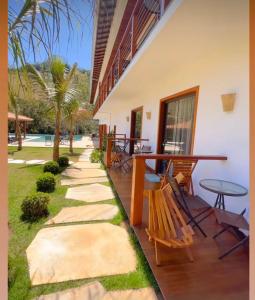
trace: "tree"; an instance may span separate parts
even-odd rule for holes
[[[47,99],[51,104],[54,110],[55,114],[55,132],[53,152],[53,160],[57,160],[59,157],[59,153],[60,133],[62,117],[63,109],[66,104],[73,99],[73,97],[77,94],[77,90],[72,87],[72,82],[74,78],[77,67],[76,63],[69,71],[66,69],[65,64],[60,58],[54,57],[53,58],[50,63],[49,69],[50,68],[48,75],[46,79],[33,65],[27,65],[26,68],[31,79],[33,83],[33,87],[37,93],[43,93]]]
[[[78,117],[79,107],[79,101],[75,98],[72,99],[64,105],[64,119],[66,124],[69,131],[69,150],[72,155],[73,153],[73,141],[75,124]]]
[[[17,151],[22,150],[22,138],[21,134],[20,123],[18,118],[19,110],[19,105],[18,98],[14,91],[9,84],[9,104],[13,111],[14,111],[15,117],[15,134],[17,138],[18,142],[18,146]]]

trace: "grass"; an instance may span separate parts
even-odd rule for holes
[[[32,287],[30,281],[28,271],[28,266],[25,251],[34,238],[38,231],[43,228],[47,218],[42,219],[38,222],[30,224],[20,220],[21,212],[20,206],[25,196],[35,190],[35,185],[36,179],[43,171],[43,166],[38,166],[16,165],[9,164],[9,219],[10,229],[9,252],[9,276],[10,280],[9,289],[9,300],[27,300],[32,299],[39,295],[46,294],[65,289],[82,285],[90,281],[99,280],[107,290],[110,290],[145,287],[151,285],[156,286],[155,281],[147,264],[146,260],[132,231],[129,228],[130,240],[136,250],[138,263],[136,271],[128,274],[104,277],[94,279],[70,281],[56,284],[49,284]],[[49,206],[50,218],[58,213],[62,207],[83,205],[87,204],[81,201],[71,201],[64,198],[67,188],[60,185],[60,175],[57,175],[57,186],[55,192],[50,194],[51,199]],[[51,159],[51,153],[52,149],[26,147],[22,151],[13,153],[16,159]],[[108,200],[100,203],[109,203],[118,205],[120,211],[110,222],[113,224],[118,225],[125,221],[126,217],[123,209],[117,196],[115,199]],[[67,149],[61,149],[61,154],[67,154]],[[75,149],[75,153],[81,153],[84,149]],[[76,161],[77,156],[73,156],[69,159]],[[9,151],[14,150],[10,146]]]
[[[13,146],[8,146],[8,156],[9,158],[18,159],[30,160],[35,159],[48,160],[52,160],[52,148],[40,147],[23,147],[23,150],[19,151],[17,151],[17,147]],[[84,150],[83,148],[76,148],[73,155],[70,154],[68,148],[61,148],[60,146],[60,155],[64,155],[69,157],[69,159],[75,162],[77,161],[79,156]]]

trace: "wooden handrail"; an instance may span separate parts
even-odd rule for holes
[[[112,139],[112,141],[149,141],[149,139],[137,138],[116,138]]]
[[[127,20],[127,24],[121,39],[116,48],[115,46],[113,50],[117,52],[110,56],[110,60],[108,62],[105,73],[102,80],[99,84],[100,84],[98,99],[96,103],[94,111],[94,116],[118,81],[120,77],[124,72],[127,66],[131,61],[142,43],[149,34],[151,30],[163,15],[167,5],[171,0],[155,0],[153,4],[155,9],[158,5],[159,10],[158,13],[154,11],[147,8],[143,0],[137,0],[135,4],[129,19]]]
[[[226,156],[218,155],[181,155],[163,154],[133,154],[132,158],[133,157],[135,159],[141,159],[146,160],[146,159],[165,160],[174,160],[178,159],[187,160],[191,159],[204,160],[227,160],[227,158]]]
[[[163,160],[168,160],[181,159],[186,160],[190,159],[205,160],[213,160],[226,161],[228,157],[219,155],[179,155],[157,154],[134,154],[133,157],[133,167],[132,182],[131,205],[130,223],[134,226],[142,223],[143,208],[144,188],[144,179],[146,167],[146,159]]]

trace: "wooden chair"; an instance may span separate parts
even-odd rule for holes
[[[154,242],[155,247],[156,261],[157,265],[161,264],[160,254],[160,250],[159,248],[160,244],[170,248],[182,248],[186,249],[187,254],[190,260],[193,261],[193,257],[189,247],[193,244],[193,238],[192,236],[194,233],[191,226],[187,225],[182,216],[172,196],[172,191],[171,186],[168,184],[161,189],[154,191],[148,191],[149,199],[149,222],[148,227],[146,231],[149,237],[149,240]]]
[[[168,177],[170,173],[172,177],[174,177],[181,173],[183,177],[179,184],[181,187],[186,188],[186,191],[189,192],[191,187],[192,196],[193,195],[194,197],[194,191],[192,179],[192,174],[196,166],[198,161],[197,159],[193,159],[183,160],[179,159],[181,160],[170,160],[167,166],[166,171],[162,179],[162,185],[163,187],[166,182],[167,184],[167,177]]]
[[[241,246],[242,246],[249,241],[249,235],[246,235],[241,232],[240,229],[249,232],[249,225],[247,221],[244,216],[246,210],[245,209],[239,214],[234,213],[223,210],[222,209],[214,208],[214,212],[218,223],[222,225],[223,227],[220,231],[213,236],[214,239],[225,232],[225,231],[232,230],[235,234],[238,239],[238,242],[218,257],[220,259],[222,259],[228,255]]]
[[[208,237],[207,236],[205,232],[199,224],[199,221],[196,220],[196,213],[207,212],[211,207],[208,203],[199,197],[190,195],[185,195],[179,185],[179,182],[181,182],[183,178],[183,177],[182,173],[178,173],[175,177],[170,177],[168,178],[168,182],[172,188],[175,199],[179,206],[186,216],[188,218],[187,223],[192,225],[193,229],[195,226],[201,233],[204,237]]]

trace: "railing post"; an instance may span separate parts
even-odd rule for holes
[[[121,46],[118,50],[118,77],[117,81],[118,81],[121,75],[121,67],[122,69],[121,60],[121,53],[120,52]]]
[[[130,221],[131,225],[139,225],[142,223],[143,207],[143,200],[144,186],[145,164],[145,160],[140,158],[134,157],[133,160],[133,166],[132,183],[131,204],[131,208]]]
[[[112,164],[111,160],[112,150],[112,137],[108,137],[107,139],[106,154],[105,163],[107,168],[110,168],[111,166],[111,162]]]
[[[132,17],[132,21],[131,34],[131,57],[132,59],[136,51],[136,35],[137,21],[137,17],[135,13]]]

